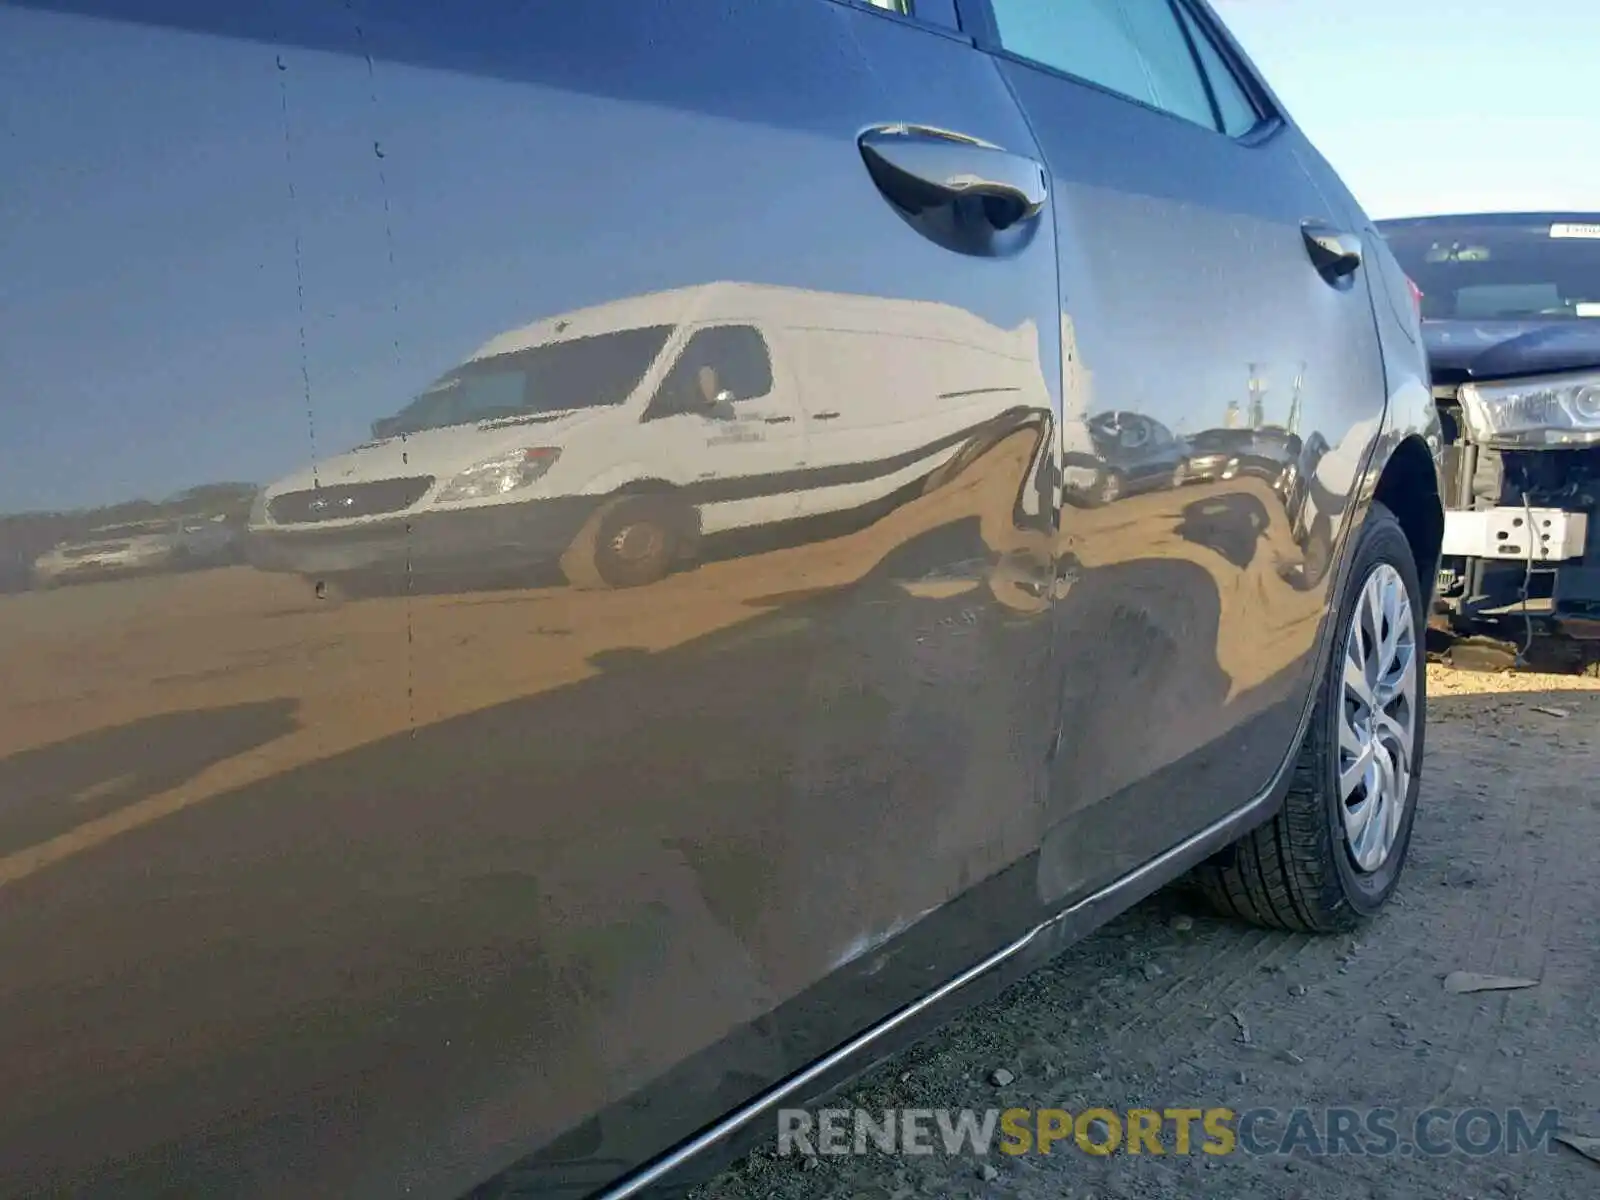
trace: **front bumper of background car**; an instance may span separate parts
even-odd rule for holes
[[[170,565],[177,556],[174,548],[133,553],[119,552],[86,555],[81,557],[44,559],[35,564],[33,571],[36,582],[47,585],[108,579],[158,570]]]
[[[1498,451],[1472,442],[1446,402],[1441,406],[1448,437],[1443,476],[1446,524],[1438,582],[1437,612],[1455,632],[1497,634],[1519,642],[1528,631],[1592,642],[1600,654],[1600,447]]]

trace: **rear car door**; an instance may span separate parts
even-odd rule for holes
[[[1313,154],[1203,5],[1182,0],[963,0],[962,13],[994,52],[1027,113],[1053,176],[1062,304],[1074,331],[1079,385],[1088,416],[1120,409],[1193,434],[1238,425],[1339,441],[1364,419],[1382,415],[1384,383],[1367,293],[1338,249],[1350,247],[1344,216],[1314,185],[1304,165]],[[1135,494],[1064,519],[1061,547],[1075,580],[1056,611],[1064,667],[1063,746],[1052,794],[1053,832],[1043,868],[1046,894],[1070,894],[1116,877],[1255,796],[1279,768],[1308,694],[1308,669],[1324,611],[1327,580],[1305,560],[1328,551],[1299,543],[1273,481],[1252,476]]]
[[[1030,399],[946,487],[915,480],[854,522],[768,543],[706,538],[699,557],[638,588],[579,590],[526,548],[597,552],[610,514],[694,503],[669,480],[627,480],[613,496],[554,494],[567,444],[537,421],[499,431],[482,464],[423,464],[405,432],[384,447],[396,478],[460,471],[462,499],[428,502],[381,479],[387,508],[342,530],[401,580],[382,596],[247,565],[102,581],[46,597],[10,579],[0,622],[0,1194],[453,1197],[509,1167],[525,1193],[588,1195],[977,961],[1035,917],[1025,857],[1038,843],[1052,710],[1047,441],[1059,414],[1057,255],[1037,146],[993,60],[956,34],[952,4],[763,0],[452,6],[417,0],[196,6],[159,0],[53,0],[0,8],[0,102],[7,124],[0,313],[0,534],[32,556],[103,525],[143,519],[198,483],[257,494],[251,529],[268,517],[262,490],[291,477],[326,490],[373,425],[491,340],[617,300],[725,282],[879,299],[1011,330],[1031,326],[1025,389],[1010,369],[988,395],[996,418]],[[568,378],[574,405],[629,390],[597,361],[592,388]],[[893,433],[860,387],[863,426]]]

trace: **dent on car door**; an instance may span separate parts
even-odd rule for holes
[[[977,14],[1032,123],[1053,174],[1062,294],[1077,363],[1067,409],[1095,415],[1121,409],[1194,437],[1215,430],[1279,430],[1279,445],[1317,433],[1336,443],[1363,418],[1382,414],[1383,380],[1364,289],[1318,273],[1301,222],[1327,210],[1295,155],[1296,133],[1270,111],[1231,52],[1214,41],[1209,14],[1169,0],[994,0]],[[1187,484],[1176,470],[1164,486],[1065,514],[1060,549],[1073,581],[1056,608],[1066,698],[1040,891],[1069,896],[1116,878],[1246,803],[1267,785],[1287,753],[1308,693],[1308,671],[1325,609],[1327,549],[1300,537],[1267,470]]]
[[[990,58],[917,19],[828,0],[452,7],[429,3],[213,6],[69,1],[0,10],[0,105],[8,115],[0,416],[0,561],[28,562],[89,529],[167,512],[248,522],[250,564],[104,581],[43,597],[8,575],[0,620],[0,1193],[451,1196],[520,1159],[524,1186],[582,1191],[603,1184],[975,960],[1025,919],[1050,733],[1050,484],[1060,379],[1054,234],[1028,129]],[[816,529],[683,547],[668,572],[597,575],[642,586],[583,591],[562,581],[572,557],[626,556],[632,534],[684,503],[665,480],[621,480],[602,495],[581,494],[579,454],[637,394],[668,331],[743,303],[738,290],[769,306],[851,304],[857,330],[1026,332],[1026,388],[1012,372],[993,396],[994,435],[955,472]],[[504,353],[534,365],[489,425],[382,422]],[[992,195],[955,202],[928,190],[931,158],[961,173],[995,171]],[[640,353],[538,350],[636,329]]]

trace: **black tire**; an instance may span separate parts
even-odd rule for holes
[[[1195,870],[1196,882],[1217,911],[1265,927],[1310,933],[1352,930],[1377,913],[1395,889],[1403,869],[1415,818],[1426,731],[1425,604],[1410,546],[1396,517],[1383,504],[1375,502],[1354,546],[1350,573],[1337,606],[1335,641],[1283,807],[1271,821],[1241,838],[1227,853]],[[1343,673],[1344,643],[1356,603],[1370,574],[1385,563],[1396,569],[1409,594],[1415,631],[1416,704],[1412,767],[1405,791],[1405,811],[1386,859],[1372,872],[1359,871],[1348,850],[1343,827],[1342,800],[1337,786],[1338,728],[1344,697]]]
[[[692,511],[670,494],[623,495],[605,503],[589,518],[559,562],[563,573],[573,587],[592,589],[638,587],[657,582],[668,575],[677,561],[691,553],[697,521]]]

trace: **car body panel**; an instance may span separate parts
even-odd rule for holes
[[[593,0],[585,6],[202,5],[190,0],[52,0],[0,6],[0,95],[9,131],[0,446],[0,564],[0,758],[0,1193],[373,1196],[457,1196],[498,1175],[533,1194],[596,1194],[702,1134],[718,1143],[774,1099],[833,1079],[1104,919],[1271,814],[1308,717],[1336,561],[1305,513],[1345,530],[1363,512],[1362,468],[1420,419],[1400,374],[1385,380],[1369,296],[1316,276],[1298,223],[1350,217],[1287,119],[1235,142],[989,52],[963,0],[900,14],[837,0]],[[1115,410],[1184,434],[1239,421],[1301,438],[1292,487],[1250,473],[1075,507],[1065,467],[1096,459],[1094,418]],[[533,386],[437,428],[404,423],[416,398],[460,369],[598,331],[668,329],[626,394],[598,360],[572,367],[574,397],[609,396],[604,413],[545,406]],[[858,138],[911,127],[1038,165],[1046,207],[1001,229],[981,202],[908,208],[868,168]],[[148,512],[245,531],[246,564],[101,581],[49,597],[20,589],[50,547]],[[656,404],[697,332],[739,321],[762,335],[771,389],[660,417]],[[639,586],[602,588],[583,575],[642,527],[678,538],[672,568]],[[511,455],[503,486],[441,504],[446,480]],[[375,598],[336,585],[370,569],[394,586]]]
[[[1313,268],[1300,226],[1308,218],[1347,223],[1302,164],[1299,133],[1284,121],[1266,121],[1247,139],[1233,139],[1027,61],[1006,58],[1001,66],[1033,123],[1053,177],[1062,291],[1075,374],[1064,405],[1090,422],[1105,409],[1138,412],[1188,438],[1210,429],[1275,426],[1335,443],[1375,411],[1370,398],[1384,387],[1366,289],[1330,286]],[[1053,764],[1052,821],[1040,893],[1070,899],[1103,885],[1162,850],[1172,827],[1199,828],[1273,778],[1304,704],[1326,599],[1324,561],[1312,586],[1303,586],[1305,553],[1270,482],[1250,476],[1193,489],[1163,490],[1063,515],[1063,554],[1071,557],[1073,583],[1057,606],[1058,646],[1066,658],[1062,749]],[[1203,773],[1196,788],[1173,792],[1162,770],[1180,761]],[[1241,550],[1188,539],[1220,521],[1239,535]],[[1150,731],[1131,747],[1118,734],[1128,727]],[[1221,513],[1192,521],[1206,505]]]
[[[839,402],[875,430],[822,465],[806,462],[805,418],[828,409],[796,391],[791,424],[759,427],[772,496],[796,515],[814,464],[826,485],[865,488],[827,529],[761,524],[656,585],[591,593],[531,574],[520,554],[548,518],[547,550],[575,539],[587,513],[543,510],[532,523],[469,504],[452,513],[394,512],[273,529],[267,559],[301,531],[333,558],[278,561],[311,577],[239,569],[78,588],[54,609],[28,594],[8,598],[0,660],[20,708],[1,718],[0,782],[13,811],[1,857],[1,1191],[347,1196],[453,1195],[542,1147],[594,1188],[979,958],[996,931],[954,908],[912,955],[888,946],[1037,845],[1050,702],[1050,503],[1036,503],[1058,407],[1056,260],[1048,222],[993,254],[955,254],[923,236],[876,189],[854,141],[864,127],[913,118],[1032,155],[1030,133],[991,61],[937,27],[821,0],[640,8],[614,3],[461,21],[421,4],[322,11],[286,2],[235,13],[180,3],[0,9],[15,205],[30,232],[0,249],[10,299],[3,357],[39,397],[94,391],[70,330],[109,329],[94,357],[116,376],[121,418],[97,401],[91,426],[8,409],[5,444],[28,422],[33,469],[7,471],[6,512],[89,508],[222,476],[333,501],[402,472],[443,477],[492,452],[497,433],[440,429],[353,451],[425,385],[510,332],[613,302],[726,283],[802,298],[814,315],[858,303],[868,340],[905,335],[952,347],[996,333],[1012,365],[932,375],[903,397],[834,366]],[[705,1053],[713,1064],[574,1155],[564,1134]],[[335,602],[310,586],[369,552],[402,565],[397,595]],[[848,1003],[815,988],[855,966],[867,983]],[[637,427],[655,458],[672,449],[662,420]],[[970,441],[965,469],[928,487],[931,471]],[[483,592],[468,577],[500,570],[513,587]],[[1000,928],[1027,926],[1032,910],[998,913]]]

